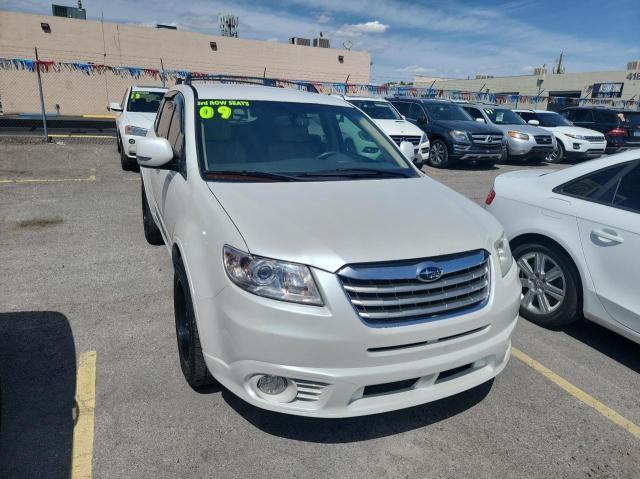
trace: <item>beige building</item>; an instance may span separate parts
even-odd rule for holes
[[[212,73],[333,82],[344,82],[348,77],[350,83],[369,83],[371,55],[367,52],[351,51],[209,35],[186,31],[146,27],[123,24],[0,11],[0,58],[34,58],[36,46],[41,60],[92,62],[107,65],[173,69]],[[90,76],[80,72],[61,71],[42,73],[46,112],[66,114],[95,114],[106,113],[106,105],[111,101],[119,101],[128,85],[135,84],[160,85],[160,81],[145,76],[138,79],[106,73]],[[30,72],[0,70],[0,99],[3,113],[39,112],[39,101],[35,75]]]
[[[502,77],[482,77],[474,79],[448,79],[416,76],[414,82],[415,87],[431,87],[435,89],[524,95],[529,96],[576,98],[604,98],[611,97],[618,102],[615,106],[621,105],[622,100],[640,100],[640,62],[635,61],[628,64],[626,70],[580,73],[572,73],[554,74],[547,72],[543,69],[536,69],[535,75],[529,75]],[[518,107],[557,110],[572,102],[569,100],[560,100],[549,104],[546,100],[536,105],[532,102],[518,103]],[[508,106],[517,106],[510,102]],[[637,108],[637,103],[633,108]]]

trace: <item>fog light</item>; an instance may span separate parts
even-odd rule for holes
[[[129,144],[135,144],[135,140],[133,139],[129,139],[128,142],[129,140]]]
[[[576,149],[580,149],[580,144],[578,143],[573,143],[573,148]]]
[[[279,376],[268,375],[264,375],[259,378],[257,382],[257,386],[260,391],[266,394],[273,395],[277,395],[282,393],[286,390],[287,386],[287,379],[283,377]]]

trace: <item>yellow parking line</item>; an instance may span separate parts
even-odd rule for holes
[[[78,414],[73,433],[73,443],[71,479],[92,479],[92,463],[93,449],[96,371],[96,351],[87,351],[80,356],[77,375],[76,394],[76,401],[78,409]]]
[[[520,350],[514,347],[512,351],[513,356],[544,376],[555,384],[586,405],[593,408],[609,420],[631,433],[635,437],[640,439],[640,427],[617,412],[610,408],[580,389],[558,375]]]
[[[80,134],[48,134],[49,138],[76,138],[99,139],[114,139],[117,137],[113,135],[100,135]]]
[[[91,182],[95,182],[96,178],[95,169],[90,169],[91,173],[88,177],[84,178],[37,178],[15,179],[4,179],[0,178],[0,184],[10,184],[33,183],[44,183],[67,182],[82,182],[86,181]]]

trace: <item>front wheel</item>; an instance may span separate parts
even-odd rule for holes
[[[543,327],[555,328],[565,326],[575,322],[580,319],[582,313],[579,275],[570,257],[560,248],[536,243],[523,243],[514,249],[513,254],[518,266],[520,280],[523,288],[519,315]]]
[[[205,362],[196,322],[194,310],[185,268],[181,258],[177,258],[174,265],[174,309],[177,343],[181,370],[188,384],[195,389],[213,384],[215,381],[209,372]]]
[[[437,139],[432,141],[430,151],[429,159],[427,160],[429,165],[435,168],[445,168],[449,163],[449,154],[447,144],[442,140]]]
[[[565,150],[561,142],[559,140],[556,147],[553,152],[545,160],[549,163],[555,164],[560,163],[564,160],[565,154]]]

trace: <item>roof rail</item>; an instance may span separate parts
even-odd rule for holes
[[[271,87],[285,88],[287,86],[293,87],[313,93],[320,93],[313,83],[308,82],[258,77],[226,75],[198,74],[189,73],[184,79],[179,78],[176,84],[183,84],[191,85],[195,82],[214,82],[227,83],[250,84]]]

